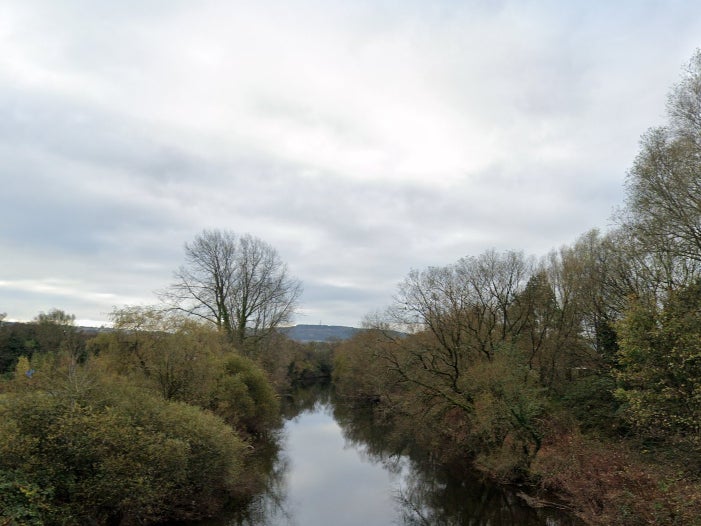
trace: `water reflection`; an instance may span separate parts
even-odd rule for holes
[[[396,434],[390,426],[377,424],[370,410],[362,411],[337,402],[334,407],[334,416],[341,426],[348,444],[357,449],[369,461],[382,466],[387,470],[397,473],[399,482],[394,489],[397,516],[394,524],[430,526],[505,526],[524,525],[571,526],[580,525],[581,521],[568,516],[559,510],[530,508],[512,491],[481,481],[477,472],[466,481],[465,476],[466,466],[459,466],[454,472],[434,462],[430,454],[420,449],[407,437]]]
[[[286,408],[288,420],[283,431],[282,450],[271,469],[266,492],[252,500],[243,512],[209,524],[236,526],[318,526],[332,524],[339,526],[384,526],[396,524],[407,526],[503,526],[526,525],[569,526],[579,523],[555,511],[529,509],[514,494],[483,483],[476,478],[467,482],[460,480],[431,462],[430,456],[423,454],[410,444],[393,435],[392,430],[374,423],[370,414],[356,411],[333,401],[328,393],[306,393],[290,400]]]

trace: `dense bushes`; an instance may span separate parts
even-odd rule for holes
[[[39,391],[5,395],[0,405],[0,466],[9,490],[3,497],[16,500],[5,513],[37,515],[48,524],[67,524],[120,522],[130,524],[205,516],[221,508],[235,489],[245,450],[243,441],[220,419],[185,404],[166,401],[132,387],[96,384],[95,389],[76,397]]]
[[[670,293],[663,307],[634,305],[619,325],[621,334],[619,359],[621,366],[618,371],[619,387],[615,393],[624,403],[624,413],[629,422],[646,437],[664,441],[695,451],[696,462],[701,466],[701,280]]]
[[[216,332],[189,321],[140,308],[121,312],[122,326],[89,342],[90,356],[80,356],[67,347],[35,354],[31,359],[19,357],[13,376],[0,384],[0,524],[139,524],[200,518],[214,514],[228,502],[253,490],[259,476],[249,459],[260,435],[266,435],[280,423],[278,399],[264,372],[253,362],[236,354]]]
[[[218,378],[212,395],[211,406],[215,413],[221,416],[232,425],[253,434],[260,434],[274,427],[280,420],[280,412],[279,403],[276,394],[262,370],[255,365],[250,359],[237,355],[232,355],[225,360],[223,366],[223,372]]]

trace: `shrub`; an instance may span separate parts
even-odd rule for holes
[[[218,381],[211,404],[214,411],[235,427],[252,434],[262,434],[279,424],[280,416],[279,402],[275,392],[262,369],[251,360],[239,355],[231,355],[224,363],[224,372]]]
[[[0,407],[0,470],[3,474],[0,485],[0,502],[10,502],[15,516],[25,511],[29,519],[38,514],[43,522],[49,524],[76,524],[86,522],[146,523],[172,519],[189,519],[208,515],[219,509],[235,490],[245,448],[243,442],[217,417],[185,404],[168,402],[132,388],[112,386],[111,392],[100,397],[92,396],[76,399],[39,391],[5,396]],[[42,487],[42,493],[33,490]]]

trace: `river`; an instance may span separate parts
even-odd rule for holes
[[[281,440],[282,448],[272,466],[267,491],[253,499],[245,511],[206,524],[213,526],[387,526],[393,525],[450,526],[573,526],[581,523],[556,510],[543,509],[535,510],[524,505],[514,492],[481,482],[477,476],[470,480],[458,480],[423,458],[410,458],[404,454],[387,450],[382,439],[383,432],[361,416],[333,403],[327,394],[309,403],[284,423]]]

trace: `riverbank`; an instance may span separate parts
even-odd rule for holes
[[[639,443],[588,436],[580,434],[570,434],[561,436],[545,445],[539,453],[531,468],[531,476],[537,490],[551,492],[557,495],[580,517],[588,524],[602,526],[614,524],[623,526],[656,525],[672,525],[697,526],[701,524],[701,480],[689,468],[669,458],[670,452],[662,450],[646,450],[641,454]]]
[[[701,486],[695,452],[660,441],[654,448],[626,428],[625,423],[617,414],[610,378],[600,374],[564,380],[561,393],[544,389],[539,378],[517,352],[504,351],[490,359],[476,359],[452,381],[447,368],[438,369],[440,355],[430,334],[421,333],[399,340],[388,338],[380,330],[374,334],[367,333],[341,345],[335,353],[334,383],[340,394],[356,404],[372,407],[376,416],[392,425],[393,440],[398,444],[413,442],[432,453],[436,461],[444,465],[457,466],[465,473],[476,469],[487,479],[503,485],[517,485],[532,506],[555,501],[589,525],[701,525]]]
[[[287,418],[282,435],[280,455],[271,472],[269,490],[254,498],[247,508],[204,524],[208,526],[282,526],[287,524],[354,526],[384,526],[388,524],[419,525],[475,525],[498,524],[504,526],[575,526],[581,523],[560,510],[533,507],[526,504],[514,490],[487,481],[474,472],[471,477],[438,463],[434,455],[406,441],[400,441],[386,421],[376,418],[371,407],[354,406],[337,399],[328,389],[313,388],[299,391],[286,397],[282,407]]]

